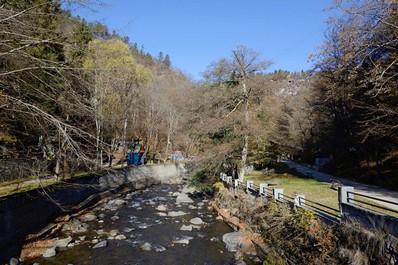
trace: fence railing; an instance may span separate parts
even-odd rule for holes
[[[398,203],[382,199],[367,195],[351,191],[352,190],[348,190],[346,191],[347,195],[346,197],[347,199],[347,203],[352,203],[361,205],[362,207],[371,208],[372,210],[379,211],[381,210],[393,213],[395,213],[395,215],[398,215],[398,211],[384,206],[379,204],[380,203],[381,203],[394,206],[398,206]],[[368,201],[357,199],[355,196],[368,199]],[[371,202],[376,202],[376,204]]]
[[[284,194],[283,189],[279,188],[270,188],[270,183],[263,183],[255,184],[254,181],[248,180],[245,185],[238,179],[233,180],[232,176],[228,176],[224,173],[220,173],[220,179],[236,189],[242,189],[255,195],[265,197],[272,197],[277,201],[289,203],[293,203],[293,205],[312,211],[320,217],[335,222],[340,222],[342,214],[340,206],[338,209],[320,203],[313,200],[305,199],[305,195],[290,195]],[[342,203],[346,203],[359,206],[377,213],[390,215],[391,216],[398,217],[398,209],[397,211],[398,202],[394,202],[389,200],[379,198],[356,192],[354,192],[354,188],[349,186],[341,186],[339,189],[339,205]],[[389,205],[393,206],[392,209]]]
[[[241,190],[251,194],[259,197],[272,198],[276,201],[282,203],[286,203],[296,207],[314,212],[317,216],[332,222],[340,222],[341,218],[339,209],[335,209],[326,205],[310,200],[306,199],[304,194],[298,194],[292,195],[284,194],[283,188],[276,187],[271,189],[269,183],[264,182],[264,183],[255,184],[254,181],[248,180],[244,185],[239,179],[232,180],[232,176],[228,176],[224,173],[220,173],[220,179],[228,186],[232,189],[237,190]]]

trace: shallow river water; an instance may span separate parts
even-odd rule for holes
[[[87,264],[236,264],[233,251],[228,253],[222,240],[223,234],[234,231],[227,224],[220,220],[216,220],[217,213],[212,210],[207,200],[196,198],[190,203],[176,203],[176,192],[181,191],[183,185],[156,185],[144,190],[121,196],[119,199],[125,202],[117,207],[109,207],[109,202],[105,202],[92,210],[97,219],[84,223],[89,225],[88,230],[81,233],[73,233],[65,228],[58,238],[64,238],[70,236],[74,239],[68,247],[59,249],[56,256],[49,258],[40,258],[22,264],[32,264],[36,262],[42,265],[49,264],[63,265],[72,264],[76,265]],[[183,225],[189,230],[192,219],[199,217],[205,223],[193,225],[192,231],[181,231]],[[94,248],[97,243],[106,241],[107,246]],[[181,212],[187,213],[184,215],[172,217],[172,212]],[[246,264],[254,264],[247,256],[245,260]],[[116,239],[119,234],[122,238]]]

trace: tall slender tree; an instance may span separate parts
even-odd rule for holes
[[[241,118],[242,144],[240,164],[239,178],[243,179],[245,172],[249,147],[250,123],[250,109],[251,101],[255,94],[256,86],[254,80],[255,76],[265,70],[270,65],[270,61],[261,60],[260,53],[250,48],[243,46],[239,46],[233,50],[230,58],[225,58],[213,63],[207,70],[204,77],[215,86],[232,87],[240,87],[240,93],[234,96],[231,101],[227,103],[228,107],[228,113],[224,116],[228,117],[237,111],[242,111],[243,115],[243,118]]]

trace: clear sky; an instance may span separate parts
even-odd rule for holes
[[[243,45],[261,52],[263,59],[274,61],[269,71],[280,69],[292,71],[297,71],[310,69],[312,65],[308,60],[308,56],[314,52],[315,47],[322,42],[326,26],[325,21],[331,13],[322,10],[330,6],[331,0],[181,0],[103,0],[109,3],[105,6],[95,7],[96,13],[88,10],[76,10],[71,13],[79,15],[89,21],[98,21],[107,25],[111,31],[115,29],[120,35],[129,36],[130,40],[144,46],[145,51],[157,56],[161,50],[165,54],[169,54],[173,67],[177,68],[196,80],[201,79],[201,74],[211,62],[224,57],[229,57],[233,48],[239,45]]]

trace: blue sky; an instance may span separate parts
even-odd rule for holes
[[[223,57],[229,57],[233,48],[239,45],[243,45],[261,52],[263,59],[270,60],[274,63],[268,70],[272,71],[278,69],[297,71],[310,69],[312,65],[308,60],[308,56],[313,53],[316,46],[321,44],[326,26],[325,21],[331,14],[322,10],[331,6],[331,0],[200,0],[114,0],[106,1],[107,5],[94,7],[96,13],[89,10],[73,10],[73,14],[77,14],[89,21],[98,21],[107,25],[111,30],[115,29],[119,34],[129,36],[130,40],[144,46],[145,50],[155,56],[161,51],[165,54],[169,54],[174,67],[179,69],[196,80],[200,79],[202,73],[210,63]]]

